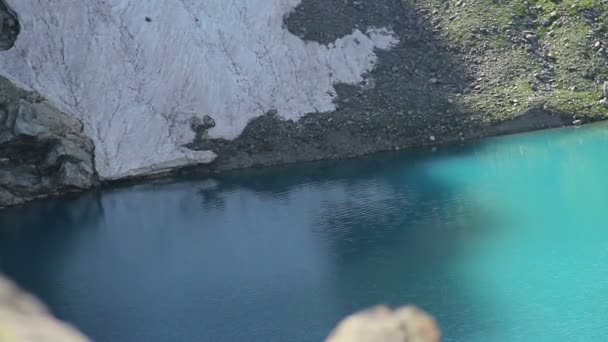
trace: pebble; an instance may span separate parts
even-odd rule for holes
[[[533,34],[526,34],[525,37],[525,39],[531,43],[533,43],[533,44],[537,42],[537,36],[536,36]]]
[[[433,135],[431,135],[430,134],[429,139],[431,142],[435,142],[436,141],[436,137]]]
[[[437,84],[438,82],[439,81],[435,78],[431,78],[430,80],[429,78],[429,83],[433,84]]]
[[[592,46],[596,49],[599,49],[601,47],[601,43],[600,41],[596,41],[594,45]]]
[[[559,15],[556,11],[552,11],[554,12],[551,12],[549,18],[544,20],[543,23],[542,21],[543,26],[549,26],[555,22],[559,17]]]
[[[582,120],[578,119],[577,119],[573,121],[572,120],[572,125],[573,125],[577,126],[582,124]]]

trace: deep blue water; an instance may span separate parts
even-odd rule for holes
[[[433,314],[444,332],[444,341],[603,341],[608,335],[608,124],[596,124],[577,129],[571,128],[489,139],[459,146],[384,154],[358,160],[304,164],[287,167],[239,171],[207,179],[130,186],[34,203],[28,207],[0,212],[0,265],[3,271],[43,299],[57,316],[72,323],[97,341],[321,341],[343,315],[379,303],[394,305],[414,303]]]

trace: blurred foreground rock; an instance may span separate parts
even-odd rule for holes
[[[438,342],[440,338],[440,333],[433,318],[415,307],[411,306],[402,307],[394,311],[384,306],[379,306],[351,315],[340,322],[325,342]],[[52,317],[43,304],[30,295],[19,289],[11,282],[0,276],[0,342],[85,342],[90,340],[68,325]]]
[[[74,329],[52,317],[41,303],[33,297],[17,288],[14,284],[0,276],[0,342],[83,342],[89,340]]]
[[[440,333],[433,318],[422,311],[412,306],[403,307],[393,311],[387,307],[383,306],[378,306],[352,315],[341,321],[325,342],[438,342],[440,339]]]

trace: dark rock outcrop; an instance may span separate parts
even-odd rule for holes
[[[94,148],[92,141],[84,136],[82,123],[68,114],[62,112],[37,93],[24,91],[5,78],[0,78],[0,207],[17,205],[36,198],[86,189],[99,183],[94,166],[93,152]]]
[[[8,7],[4,2],[5,1],[0,0],[0,51],[7,50],[14,46],[14,44],[20,31],[20,24],[17,17]]]

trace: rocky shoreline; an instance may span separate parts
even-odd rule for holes
[[[608,119],[608,4],[600,0],[581,1],[565,0],[559,3],[534,1],[489,3],[479,0],[437,1],[423,0],[343,1],[304,0],[282,21],[286,30],[308,44],[331,45],[356,29],[365,32],[373,28],[388,27],[399,43],[389,49],[375,49],[376,64],[357,84],[335,83],[334,110],[313,112],[291,120],[275,109],[249,120],[242,132],[234,139],[217,137],[214,132],[224,119],[212,113],[192,117],[188,124],[194,139],[180,147],[192,154],[212,152],[217,156],[212,163],[188,166],[188,160],[175,164],[175,169],[145,174],[127,174],[118,180],[99,177],[95,164],[95,147],[81,121],[36,92],[24,90],[8,79],[1,79],[0,87],[0,207],[18,205],[37,198],[77,191],[125,180],[131,181],[184,173],[206,174],[234,169],[327,159],[350,158],[381,151],[461,142],[484,137],[593,122]],[[10,50],[22,28],[15,14],[0,2],[0,48]],[[151,19],[142,25],[156,23]]]

